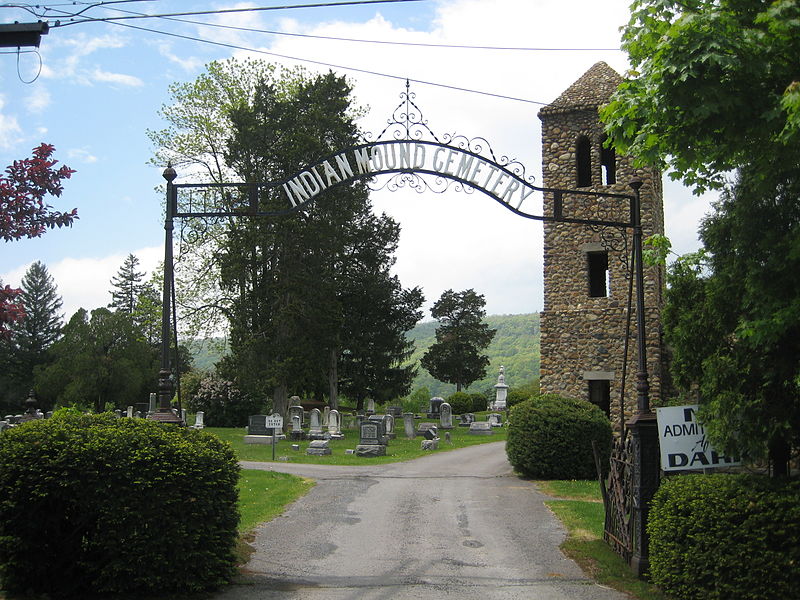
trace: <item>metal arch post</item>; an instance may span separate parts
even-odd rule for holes
[[[651,501],[659,485],[660,475],[658,432],[655,414],[650,410],[649,395],[649,378],[647,369],[643,262],[640,188],[644,183],[638,178],[629,183],[635,192],[631,210],[636,286],[637,340],[637,411],[627,425],[631,434],[633,467],[632,479],[633,489],[633,518],[631,569],[640,577],[646,574],[649,568],[649,539],[646,529]]]
[[[171,404],[173,393],[173,385],[170,355],[171,323],[171,294],[174,276],[173,267],[173,234],[176,190],[173,184],[177,174],[169,163],[162,176],[166,179],[165,238],[164,273],[162,300],[161,357],[158,388],[159,404],[157,411],[148,418],[161,422],[181,424],[182,418],[171,410]]]

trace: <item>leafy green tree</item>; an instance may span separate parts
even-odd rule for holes
[[[421,358],[421,364],[432,376],[439,380],[455,384],[457,392],[484,376],[489,363],[488,359],[483,352],[491,342],[496,332],[483,322],[485,301],[484,296],[471,289],[456,293],[451,289],[444,292],[431,311],[432,316],[440,322],[436,330],[436,341]]]
[[[61,406],[74,406],[93,409],[98,412],[103,411],[108,403],[120,408],[147,400],[149,392],[156,390],[156,380],[158,360],[156,350],[144,340],[128,315],[122,312],[112,312],[104,308],[98,308],[89,315],[84,308],[75,313],[64,328],[62,338],[52,345],[54,360],[51,365],[37,373],[34,388],[39,396]]]
[[[642,163],[671,168],[673,177],[696,187],[698,191],[723,185],[729,171],[749,164],[757,167],[750,177],[762,177],[785,166],[796,167],[800,154],[800,76],[797,69],[797,58],[800,54],[800,6],[795,0],[636,0],[631,6],[631,18],[623,33],[622,47],[628,54],[632,72],[600,114],[617,151],[634,156]]]
[[[701,403],[701,416],[713,442],[725,452],[755,460],[769,457],[777,474],[785,474],[792,451],[800,447],[800,337],[800,189],[800,176],[789,178],[776,188],[766,185],[760,177],[750,178],[744,169],[734,189],[723,193],[714,213],[705,220],[700,232],[705,248],[701,253],[680,259],[671,267],[664,321],[666,338],[673,350],[673,370],[677,384],[686,392],[688,397]]]
[[[58,294],[56,286],[44,263],[37,261],[31,265],[22,279],[20,298],[25,310],[25,317],[11,325],[12,337],[10,345],[9,367],[15,381],[15,395],[25,397],[33,384],[34,367],[43,367],[50,361],[49,350],[60,336],[63,317],[61,313],[62,299]]]

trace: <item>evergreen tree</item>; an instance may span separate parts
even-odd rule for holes
[[[484,376],[489,362],[488,358],[482,353],[492,341],[496,332],[483,323],[485,301],[483,296],[470,289],[460,292],[455,292],[451,289],[444,292],[431,311],[432,316],[441,323],[436,331],[436,341],[423,356],[420,363],[432,376],[441,381],[455,384],[457,392]]]
[[[107,404],[121,409],[134,403],[147,401],[149,393],[155,390],[158,360],[157,350],[143,340],[140,332],[125,312],[112,312],[105,308],[100,308],[88,313],[83,308],[73,315],[63,330],[63,337],[52,346],[54,360],[48,367],[36,372],[35,389],[39,397],[62,406],[76,406],[83,409],[92,408],[96,411],[104,411]]]
[[[282,411],[289,389],[299,395],[327,396],[335,407],[341,357],[345,387],[361,396],[366,389],[405,389],[411,372],[398,366],[409,350],[404,338],[397,333],[413,326],[421,300],[420,292],[405,292],[389,273],[400,229],[388,216],[374,216],[364,183],[357,183],[329,190],[311,208],[265,222],[239,220],[229,227],[221,258],[221,287],[234,298],[229,313],[233,359],[242,388],[252,395],[272,390],[274,410]],[[230,115],[234,130],[226,152],[230,163],[247,181],[278,180],[323,157],[355,144],[358,137],[350,96],[351,89],[344,79],[331,74],[313,77],[296,72],[279,81],[262,81],[250,102],[240,104]],[[280,199],[277,194],[260,198],[262,208],[269,208]],[[376,378],[367,385],[364,381],[370,374]]]
[[[8,357],[13,383],[13,393],[18,396],[22,395],[27,396],[27,391],[32,389],[34,370],[37,366],[44,367],[50,361],[49,350],[60,336],[63,316],[60,312],[62,300],[58,294],[56,286],[44,263],[37,261],[31,265],[22,279],[19,299],[24,308],[25,314],[24,318],[13,323],[11,327],[12,335]]]
[[[139,259],[133,254],[129,254],[115,276],[110,281],[113,287],[111,291],[112,300],[108,307],[133,315],[136,311],[139,298],[146,288],[146,284],[143,283],[145,273],[136,270],[140,263]]]

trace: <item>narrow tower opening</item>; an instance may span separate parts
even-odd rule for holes
[[[576,149],[577,187],[589,187],[591,184],[591,145],[588,136],[581,136],[577,138]]]
[[[600,140],[600,157],[602,177],[602,184],[607,185],[616,184],[616,157],[613,147],[606,147],[605,144],[608,136],[604,134]]]
[[[589,295],[591,297],[607,297],[609,289],[608,280],[609,275],[608,270],[608,251],[587,252]]]

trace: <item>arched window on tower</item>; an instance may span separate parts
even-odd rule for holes
[[[605,144],[608,136],[604,134],[600,139],[600,155],[602,182],[603,185],[610,185],[616,183],[616,159],[615,152],[613,147],[606,147]]]
[[[587,187],[591,185],[592,174],[591,163],[591,145],[588,136],[579,136],[576,142],[576,156],[577,178],[577,187]]]

